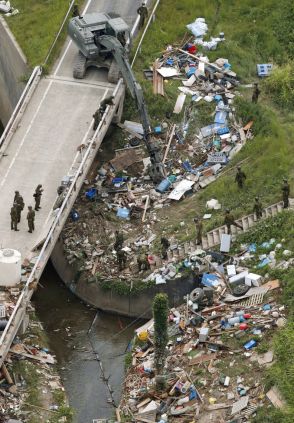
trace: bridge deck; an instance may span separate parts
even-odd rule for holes
[[[0,173],[0,196],[1,200],[0,217],[0,241],[2,247],[14,248],[21,251],[23,257],[26,257],[38,239],[41,229],[52,214],[52,208],[56,199],[56,191],[62,179],[69,171],[77,151],[78,146],[92,135],[92,115],[99,104],[100,99],[112,91],[110,85],[106,87],[96,82],[84,82],[78,83],[69,79],[57,79],[48,77],[41,80],[12,139],[1,160]],[[36,213],[34,234],[29,233],[26,219],[27,205],[34,205],[33,193],[39,183],[43,185],[44,191],[41,202],[42,209]],[[25,207],[19,227],[19,232],[11,231],[10,226],[10,208],[13,204],[14,190],[19,190],[24,199]]]

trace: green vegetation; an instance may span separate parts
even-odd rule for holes
[[[69,5],[69,0],[45,0],[41,1],[31,0],[13,0],[12,5],[19,10],[20,14],[6,18],[9,26],[28,60],[28,63],[31,67],[42,64],[67,12]],[[65,39],[66,33],[66,28],[61,35],[51,56],[48,65],[51,65],[59,52],[62,45]],[[82,3],[80,0],[75,3]]]
[[[132,280],[114,279],[108,279],[104,276],[98,273],[96,273],[94,277],[87,282],[90,283],[99,283],[100,288],[106,291],[111,290],[115,293],[119,295],[126,296],[130,296],[128,295],[134,296],[145,290],[147,290],[155,286],[155,282],[153,281],[144,282],[144,281],[137,279]]]
[[[159,293],[154,297],[153,304],[154,331],[154,363],[157,374],[161,375],[164,367],[166,356],[166,347],[168,340],[168,329],[167,331],[168,323],[168,314],[169,310],[168,305],[168,298],[166,294]]]

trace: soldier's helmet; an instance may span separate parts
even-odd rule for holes
[[[241,166],[237,166],[237,169],[240,170],[241,170]]]
[[[288,182],[287,178],[283,178],[284,183],[285,182]]]
[[[15,194],[19,194],[19,191],[15,191]]]
[[[40,184],[36,187],[38,188],[42,188],[42,184]]]
[[[259,197],[255,197],[255,200],[258,201],[259,199]]]
[[[28,206],[28,209],[31,210],[32,210],[32,206]]]
[[[226,210],[226,213],[229,213],[230,211],[230,209],[228,207]]]

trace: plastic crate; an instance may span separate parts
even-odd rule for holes
[[[259,77],[265,77],[269,75],[272,71],[273,67],[273,64],[257,64],[257,73]]]

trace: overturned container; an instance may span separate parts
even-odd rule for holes
[[[21,254],[19,251],[12,249],[0,249],[0,286],[9,287],[19,284],[21,277]]]

